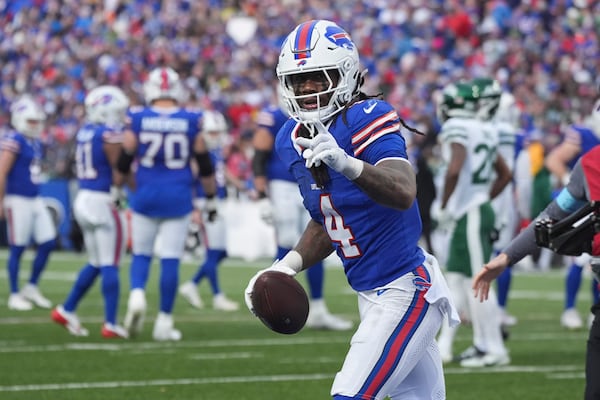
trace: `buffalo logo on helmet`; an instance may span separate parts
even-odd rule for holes
[[[352,50],[354,48],[354,44],[351,39],[347,32],[337,26],[329,26],[326,30],[325,37],[338,47],[342,47],[348,50]]]

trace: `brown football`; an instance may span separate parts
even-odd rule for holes
[[[255,313],[265,326],[274,331],[283,334],[294,334],[301,330],[304,326],[308,317],[309,307],[308,297],[302,285],[293,277],[282,272],[276,271],[267,271],[258,277],[254,285],[252,297],[252,303]]]

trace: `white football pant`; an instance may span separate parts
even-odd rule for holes
[[[139,255],[152,256],[153,254],[155,239],[156,241],[156,254],[158,258],[180,259],[184,252],[185,245],[191,213],[185,215],[177,218],[153,218],[134,212],[133,211],[131,220],[132,242],[132,250],[134,254]]]
[[[227,247],[226,222],[224,215],[225,209],[222,199],[217,199],[217,215],[214,221],[208,221],[208,214],[205,210],[204,203],[205,203],[204,199],[196,199],[194,202],[195,208],[202,211],[202,224],[201,228],[203,237],[202,239],[205,247],[215,250],[226,250]]]
[[[365,398],[380,400],[388,396],[394,400],[445,399],[445,382],[440,354],[435,339],[447,312],[452,316],[453,324],[458,322],[458,317],[450,296],[449,290],[437,263],[433,257],[429,256],[422,267],[418,267],[413,273],[408,273],[383,287],[358,293],[359,314],[361,322],[351,341],[351,346],[340,372],[336,375],[331,391],[331,395],[341,395],[353,398],[359,394]]]
[[[10,245],[21,246],[28,246],[32,237],[36,244],[41,244],[56,238],[57,234],[57,230],[51,215],[42,198],[38,197],[32,198],[14,195],[5,195],[3,204],[7,223],[8,241]]]
[[[273,222],[275,230],[276,242],[279,247],[292,249],[296,244],[310,219],[310,215],[303,205],[302,198],[297,183],[281,180],[271,180],[269,183],[269,196],[273,206]]]
[[[84,241],[90,264],[96,267],[112,265],[118,265],[125,248],[126,238],[125,220],[114,205],[111,195],[104,192],[85,190],[81,190],[77,193],[73,206],[74,216],[82,231]]]

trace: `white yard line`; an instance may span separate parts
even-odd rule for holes
[[[48,384],[35,384],[0,386],[0,392],[22,392],[33,391],[66,390],[96,389],[153,386],[174,386],[197,385],[243,383],[266,382],[332,380],[334,374],[316,374],[274,375],[227,377],[196,378],[166,379],[135,381],[80,382]],[[563,365],[565,366],[509,366],[494,368],[474,369],[456,368],[446,369],[444,374],[474,374],[501,373],[544,373],[553,379],[583,379],[583,366]]]

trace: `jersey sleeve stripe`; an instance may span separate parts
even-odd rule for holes
[[[260,126],[271,127],[275,125],[275,120],[273,114],[266,112],[262,111],[264,112],[259,112],[256,118],[256,122],[258,126]]]
[[[18,141],[11,139],[4,139],[0,144],[0,149],[5,150],[7,150],[11,152],[18,153],[20,150],[20,145]]]
[[[374,132],[384,126],[388,121],[394,121],[398,119],[397,113],[395,111],[391,111],[386,114],[376,119],[369,124],[364,128],[356,133],[352,137],[352,144],[355,145],[359,143]],[[392,126],[397,126],[399,130],[399,123],[397,123]]]
[[[107,131],[102,134],[102,138],[104,142],[109,143],[121,143],[123,142],[124,134],[120,132],[108,131]]]
[[[376,134],[372,134],[370,137],[354,150],[356,156],[360,154],[373,142],[379,138],[387,134],[391,133],[398,132],[400,126],[399,122],[386,128],[379,130]]]

